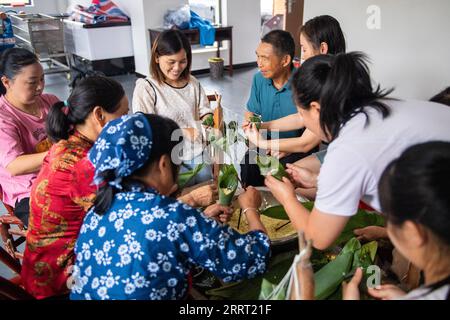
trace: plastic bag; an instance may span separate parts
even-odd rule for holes
[[[280,282],[276,285],[271,283],[264,279],[261,286],[261,292],[259,298],[261,300],[291,300],[289,299],[299,300],[303,299],[310,300],[314,297],[314,284],[312,267],[310,263],[310,258],[312,251],[312,241],[310,240],[306,241],[304,233],[299,230],[298,235],[300,252],[295,256],[291,266]],[[298,268],[299,264],[305,264],[310,266],[309,270],[301,268],[303,267]],[[303,285],[299,284],[303,281]],[[304,293],[300,291],[304,289]]]
[[[15,38],[13,32],[12,24],[10,18],[3,14],[1,17],[0,22],[1,23],[0,30],[0,52],[9,48],[11,48],[15,46]]]
[[[164,28],[169,29],[173,28],[175,26],[180,29],[188,29],[191,18],[191,14],[189,5],[184,5],[174,10],[168,10],[164,16]]]

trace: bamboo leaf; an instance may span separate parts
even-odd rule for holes
[[[234,195],[238,186],[238,177],[236,169],[233,165],[223,164],[219,172],[218,182],[219,204],[226,205],[230,205]]]
[[[317,300],[322,300],[327,298],[333,294],[338,288],[352,267],[352,263],[355,252],[361,248],[361,244],[356,238],[352,238],[344,247],[337,257],[332,261],[327,264],[314,274],[315,288],[315,296]]]
[[[275,206],[273,206],[265,209],[265,210],[260,213],[271,218],[283,220],[289,220],[289,218],[283,206],[279,205]],[[314,205],[314,203],[310,201],[306,202],[303,202],[302,204],[307,210],[311,211]]]
[[[204,163],[200,163],[202,164],[199,164],[193,169],[179,174],[178,177],[178,185],[180,190],[184,188],[189,181],[193,178],[204,168],[206,164]]]
[[[321,300],[325,299],[335,292],[344,279],[345,275],[347,274],[350,269],[353,257],[353,253],[349,252],[350,253],[346,253],[338,255],[335,260],[331,261],[317,272],[316,272],[314,276],[315,288],[315,297],[317,300]]]
[[[270,156],[265,156],[257,155],[256,158],[256,162],[260,170],[261,175],[266,176],[271,175],[278,179],[278,180],[282,180],[282,178],[287,176],[287,174],[283,166],[279,161],[279,160],[274,157]]]
[[[259,130],[261,128],[261,124],[262,120],[261,119],[261,115],[254,114],[254,115],[249,118],[249,120],[250,122],[255,124],[257,129]]]
[[[213,127],[214,125],[214,118],[212,114],[209,114],[203,121],[202,123],[204,126]]]
[[[283,220],[289,220],[289,218],[283,206],[280,205],[276,206],[270,207],[264,210],[261,214],[267,216],[271,218]]]

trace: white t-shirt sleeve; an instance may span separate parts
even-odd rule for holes
[[[360,200],[365,193],[369,185],[374,181],[373,175],[366,161],[359,154],[344,146],[337,146],[334,148],[330,145],[324,162],[321,168],[318,178],[318,189],[315,203],[315,207],[322,212],[325,213],[343,216],[352,216],[357,212]]]
[[[157,114],[155,107],[155,101],[156,97],[155,95],[155,91],[148,82],[144,79],[138,79],[133,93],[132,106],[132,113],[141,112],[151,114]]]

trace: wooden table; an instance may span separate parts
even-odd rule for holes
[[[218,43],[216,54],[216,57],[220,57],[220,48],[223,41],[229,41],[230,45],[229,46],[229,64],[228,69],[230,77],[233,75],[233,51],[232,30],[233,26],[224,26],[222,27],[215,27],[215,39]],[[184,29],[186,30],[179,30],[186,35],[189,40],[191,44],[199,44],[200,37],[198,29]],[[153,44],[159,34],[165,30],[161,28],[154,29],[149,29],[151,47],[153,47]]]

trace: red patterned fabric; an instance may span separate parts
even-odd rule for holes
[[[94,201],[96,188],[92,185],[94,170],[86,156],[93,143],[77,132],[66,140],[62,140],[53,146],[44,160],[42,168],[32,187],[30,202],[30,212],[29,225],[21,275],[25,289],[36,298],[40,299],[56,295],[68,293],[67,282],[74,260],[74,248],[85,214]]]

